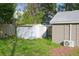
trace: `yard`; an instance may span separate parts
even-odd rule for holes
[[[69,48],[64,47],[66,48],[61,48],[61,46],[53,42],[49,39],[32,39],[34,40],[29,39],[25,40],[26,39],[19,39],[18,37],[18,39],[14,36],[6,38],[3,39],[0,39],[0,56],[54,56],[52,55],[56,56],[54,55],[63,56],[79,56],[79,48],[70,48],[70,50],[68,50]],[[58,52],[55,52],[56,51]],[[53,54],[54,53],[56,54]]]
[[[34,40],[28,39],[26,40],[22,39],[18,39],[15,37],[7,37],[9,38],[0,39],[0,55],[5,56],[15,55],[20,56],[43,56],[50,55],[49,50],[55,48],[59,47],[59,45],[55,43],[54,43],[49,39],[32,39]]]

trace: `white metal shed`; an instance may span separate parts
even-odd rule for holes
[[[25,25],[17,26],[17,37],[20,38],[29,39],[42,38],[45,33],[46,33],[47,27],[41,24],[27,24]]]

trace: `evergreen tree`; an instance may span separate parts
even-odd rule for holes
[[[14,9],[15,9],[14,4],[10,3],[12,4],[8,3],[1,3],[0,6],[0,23],[9,23],[13,20],[11,18],[13,17]]]

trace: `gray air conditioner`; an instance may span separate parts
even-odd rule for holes
[[[74,41],[72,40],[64,40],[64,46],[69,47],[74,47],[75,45]]]

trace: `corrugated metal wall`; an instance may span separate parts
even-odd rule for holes
[[[8,36],[15,35],[15,26],[12,24],[0,24],[0,38],[2,38]]]
[[[64,40],[69,40],[70,39],[69,34],[70,36],[70,30],[69,32],[70,28],[69,29],[70,26],[68,24],[66,25],[53,25],[52,28],[52,40],[56,42],[56,43],[60,43]],[[71,40],[75,41],[75,45],[78,46],[79,46],[79,24],[72,24],[71,36]]]
[[[40,24],[37,24],[33,25],[30,26],[29,24],[29,26],[25,25],[17,26],[16,31],[17,29],[17,36],[18,38],[31,39],[42,38],[46,36],[47,27],[44,25]]]

